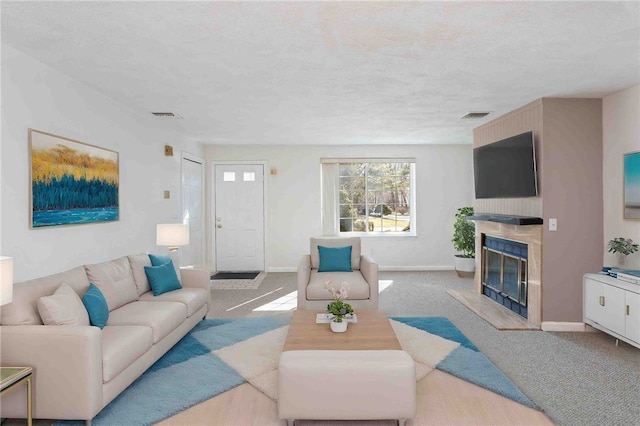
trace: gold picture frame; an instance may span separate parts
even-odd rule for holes
[[[34,229],[115,221],[119,221],[119,154],[114,151],[38,130],[29,128],[30,177],[30,228]]]

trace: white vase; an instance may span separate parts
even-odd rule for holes
[[[625,265],[626,255],[622,253],[617,253],[618,266],[621,268]]]
[[[347,322],[343,320],[342,322],[338,322],[334,321],[331,322],[330,325],[332,331],[338,333],[345,332],[347,329],[348,324]]]

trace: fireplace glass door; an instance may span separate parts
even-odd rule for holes
[[[482,259],[481,263],[482,267],[481,275],[484,294],[526,318],[527,296],[527,259],[516,255],[484,246],[482,252]]]

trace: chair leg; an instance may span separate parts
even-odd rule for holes
[[[294,426],[295,422],[295,420],[293,419],[288,419],[286,420],[287,422],[287,426]]]
[[[398,419],[398,426],[405,426],[406,424],[406,419]]]

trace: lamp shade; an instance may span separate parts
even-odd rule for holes
[[[13,261],[11,257],[0,256],[0,305],[4,305],[12,302],[13,288]]]
[[[180,223],[176,224],[157,224],[157,245],[162,246],[168,246],[172,247],[185,245],[189,244],[189,230],[188,225]]]

